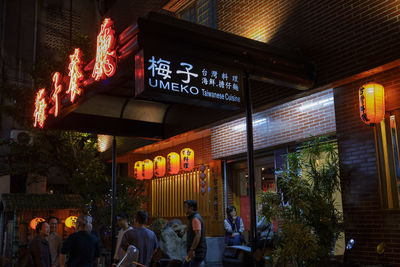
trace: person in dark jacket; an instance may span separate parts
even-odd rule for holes
[[[28,266],[41,267],[51,267],[51,258],[49,244],[46,239],[49,235],[50,231],[50,225],[46,222],[39,222],[36,227],[36,232],[37,234],[31,242],[29,246],[28,253],[29,257],[30,257],[29,261]]]
[[[187,255],[183,266],[192,267],[199,267],[206,256],[207,248],[205,234],[205,229],[203,219],[197,211],[197,202],[194,200],[186,200],[184,203],[184,212],[188,217],[187,240]]]
[[[60,262],[60,267],[97,267],[100,254],[100,244],[98,239],[95,235],[91,234],[92,228],[92,217],[85,215],[81,215],[76,222],[76,232],[70,235],[64,242],[61,249]],[[69,262],[65,263],[67,254],[69,257],[68,261]]]
[[[241,218],[237,216],[236,212],[236,208],[233,206],[229,206],[227,209],[227,217],[224,221],[225,237],[225,241],[226,245],[230,246],[237,245],[242,245],[244,242],[244,238],[243,234],[244,230],[244,226],[243,222]]]

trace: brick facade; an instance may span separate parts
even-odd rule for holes
[[[253,114],[254,149],[257,150],[307,138],[311,135],[320,135],[336,132],[333,99],[333,91],[330,89],[325,91],[321,92],[305,97]],[[245,117],[237,120],[219,125],[211,129],[211,146],[212,156],[214,159],[227,157],[247,152]]]
[[[400,108],[400,70],[399,66],[400,52],[397,46],[400,40],[399,2],[374,0],[356,1],[341,0],[337,1],[322,1],[280,0],[274,1],[218,0],[217,5],[217,21],[218,29],[264,42],[291,52],[314,62],[317,68],[317,87],[322,88],[339,87],[334,89],[334,94],[336,125],[330,129],[337,131],[341,176],[341,180],[346,239],[355,238],[356,244],[348,257],[364,264],[385,263],[400,264],[400,210],[387,211],[381,208],[378,176],[373,128],[362,123],[359,117],[358,90],[365,81],[375,81],[385,86],[387,111]],[[213,128],[213,139],[212,143],[213,157],[222,157],[246,151],[246,139],[242,134],[233,139],[234,133],[227,125],[233,126],[244,122],[244,118],[236,121]],[[276,105],[283,96],[300,94],[296,91],[286,92],[272,85],[265,85],[264,95],[252,95],[255,108],[264,104]],[[260,145],[260,139],[256,125],[254,134],[255,142],[255,149],[272,145],[266,144]],[[382,241],[386,242],[385,254],[379,257],[375,247]],[[288,142],[292,137],[282,136],[278,142]],[[384,64],[391,64],[390,68],[383,67]],[[259,112],[253,118],[257,122]],[[290,136],[298,133],[291,131]],[[268,97],[272,94],[273,101]]]
[[[364,83],[368,81],[378,82],[385,87],[386,101],[386,110],[388,111],[400,108],[400,67],[341,87],[334,90],[338,144],[339,151],[342,193],[346,239],[354,238],[356,243],[350,255],[352,259],[365,263],[400,263],[400,210],[382,210],[380,201],[379,182],[376,157],[373,127],[368,126],[361,121],[359,115],[358,89]],[[377,256],[376,247],[383,240],[386,244],[385,256]]]
[[[269,1],[257,0],[252,1],[242,0],[218,0],[217,5],[217,21],[218,29],[235,34],[261,41],[292,52],[313,61],[317,65],[318,86],[333,82],[392,61],[400,58],[400,51],[397,46],[400,40],[399,2],[395,1],[367,0],[355,1],[342,0],[334,1],[320,1],[286,0]]]

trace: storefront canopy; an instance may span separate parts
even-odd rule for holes
[[[184,59],[190,59],[206,66],[219,66],[223,73],[226,68],[240,74],[241,79],[247,72],[250,78],[301,90],[310,89],[314,84],[314,66],[301,58],[294,57],[289,54],[264,43],[252,40],[157,13],[151,13],[145,18],[140,18],[135,25],[131,26],[121,33],[117,39],[122,45],[120,50],[126,49],[130,54],[119,60],[115,75],[99,82],[88,84],[75,103],[64,107],[56,118],[49,115],[44,128],[98,133],[111,135],[135,137],[147,139],[164,139],[193,129],[197,129],[243,112],[243,105],[238,101],[237,105],[232,107],[223,103],[213,102],[208,103],[206,98],[193,103],[193,98],[180,97],[176,99],[163,92],[149,95],[138,78],[151,68],[140,66],[139,54],[146,62],[152,59],[178,60],[188,73],[190,69]],[[161,78],[152,82],[165,86],[176,87],[182,92],[183,84],[174,83],[168,84]],[[200,90],[199,95],[206,95],[208,90]],[[239,85],[238,96],[242,93]],[[91,63],[84,68],[89,70]],[[186,73],[189,81],[191,74]],[[218,94],[211,96],[218,99]],[[207,76],[206,83],[210,82]]]

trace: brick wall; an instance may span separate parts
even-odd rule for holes
[[[254,148],[255,150],[273,146],[307,138],[311,135],[318,135],[335,132],[335,120],[333,100],[333,89],[324,91],[305,97],[253,114],[253,124]],[[247,148],[245,118],[242,118],[211,128],[211,152],[214,159],[226,157],[246,152]]]
[[[400,50],[398,44],[400,40],[399,22],[399,13],[400,1],[383,1],[379,0],[351,1],[346,0],[328,1],[282,0],[271,1],[255,0],[251,1],[245,0],[218,0],[217,5],[217,21],[218,29],[271,44],[272,45],[292,52],[315,62],[318,69],[318,79],[317,84],[321,85],[336,81],[400,58]]]
[[[374,81],[383,85],[385,89],[387,111],[400,108],[400,68],[396,68],[377,75],[334,89],[336,120],[340,165],[342,193],[346,241],[350,238],[355,238],[355,245],[349,256],[354,259],[366,264],[377,263],[400,263],[400,210],[389,211],[382,210],[380,204],[380,197],[375,148],[373,128],[364,124],[359,117],[358,88],[367,81]],[[386,242],[385,256],[377,256],[376,247],[382,241]]]

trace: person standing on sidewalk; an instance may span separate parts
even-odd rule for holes
[[[42,267],[51,267],[51,257],[50,253],[49,244],[46,238],[49,236],[50,228],[48,223],[44,221],[37,224],[36,229],[37,234],[31,242],[29,246],[28,255],[29,257],[27,266]]]
[[[59,221],[57,217],[49,217],[48,221],[50,228],[50,233],[48,237],[46,238],[49,243],[49,246],[50,250],[52,267],[59,267],[60,265],[60,257],[59,259],[61,248],[62,242],[61,237],[56,233],[58,224]]]
[[[135,217],[135,222],[134,229],[127,231],[124,235],[121,242],[121,247],[125,254],[127,252],[129,245],[132,245],[139,250],[139,263],[143,265],[148,266],[155,250],[159,247],[159,244],[156,236],[154,232],[145,227],[147,220],[147,213],[144,211],[138,211]]]
[[[184,203],[184,212],[188,217],[187,240],[187,254],[186,259],[183,265],[185,267],[198,267],[206,257],[207,249],[205,234],[205,229],[203,219],[197,211],[197,202],[194,200],[186,200]]]
[[[63,267],[67,266],[70,267],[97,267],[100,254],[100,246],[98,238],[95,235],[91,234],[92,228],[92,218],[86,215],[82,215],[77,218],[76,224],[76,232],[70,235],[64,242],[62,246],[60,258],[60,266]],[[65,264],[66,256],[69,256],[68,262],[69,263]]]
[[[117,216],[117,224],[121,229],[119,230],[116,244],[116,248],[114,256],[114,264],[116,265],[123,257],[123,252],[120,246],[121,244],[122,239],[124,235],[128,230],[132,230],[133,229],[128,223],[128,215],[124,213]]]

